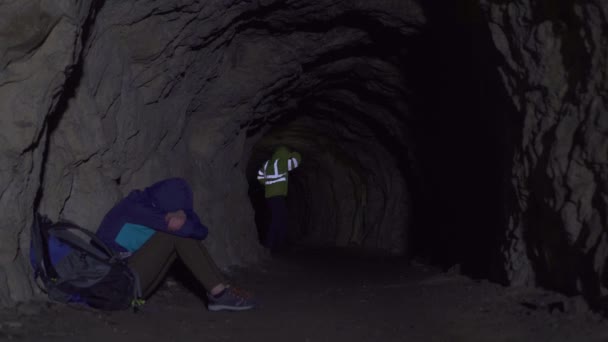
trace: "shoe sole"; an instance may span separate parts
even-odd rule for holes
[[[248,310],[254,308],[254,305],[244,306],[234,307],[236,306],[218,305],[209,305],[207,310],[214,311],[228,310],[233,311],[239,311]]]

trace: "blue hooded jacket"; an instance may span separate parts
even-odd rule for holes
[[[143,190],[133,190],[106,214],[97,231],[96,235],[112,249],[118,252],[134,252],[138,249],[157,231],[200,240],[206,239],[208,228],[201,224],[199,217],[193,210],[193,200],[192,191],[186,180],[179,178],[170,178],[156,183]],[[187,219],[182,228],[176,231],[169,231],[165,217],[166,213],[180,210],[184,211]]]

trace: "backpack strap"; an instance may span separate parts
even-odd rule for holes
[[[33,259],[35,266],[34,273],[34,278],[41,276],[44,283],[50,278],[54,278],[57,277],[57,273],[51,262],[49,254],[48,237],[48,228],[52,225],[49,219],[45,216],[35,213],[32,225],[32,248],[34,249],[33,254]]]
[[[112,251],[102,240],[93,233],[73,223],[66,221],[54,223],[49,229],[49,233],[52,235],[64,240],[68,241],[81,249],[91,253],[101,260],[109,260],[110,263],[120,259],[116,252]],[[79,236],[69,230],[72,230],[80,232],[87,236],[94,244],[96,248]]]

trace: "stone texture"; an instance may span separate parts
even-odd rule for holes
[[[47,2],[43,1],[4,1],[0,6],[0,47],[2,68],[0,72],[0,103],[0,149],[0,215],[3,219],[0,225],[0,305],[5,306],[32,296],[32,286],[27,280],[29,269],[23,254],[29,247],[29,233],[27,229],[31,223],[32,211],[40,185],[40,174],[43,164],[49,121],[56,111],[64,95],[66,82],[72,75],[73,68],[80,60],[82,28],[89,17],[90,1],[83,1],[78,4],[68,1]]]
[[[505,60],[500,70],[506,88],[521,117],[522,128],[516,150],[511,181],[515,200],[510,212],[508,227],[509,245],[504,249],[509,261],[506,265],[512,284],[538,284],[570,294],[582,293],[593,302],[608,290],[606,223],[608,205],[606,184],[608,148],[606,95],[607,47],[606,19],[608,4],[604,1],[567,1],[559,2],[523,0],[518,2],[482,1],[496,47]]]
[[[394,84],[401,81],[391,74],[391,66],[374,56],[347,56],[351,51],[371,46],[375,26],[403,35],[413,34],[423,22],[422,10],[413,2],[407,1],[186,1],[45,1],[0,1],[0,127],[0,217],[0,307],[30,298],[35,291],[28,279],[27,253],[32,209],[56,218],[69,219],[94,231],[107,210],[127,192],[168,176],[184,176],[195,189],[195,207],[210,230],[209,249],[222,267],[259,261],[263,252],[257,241],[251,205],[248,200],[246,166],[255,143],[273,122],[300,105],[295,99],[311,98],[316,88],[332,89],[332,82],[345,82],[349,73],[370,81],[367,85],[373,92],[395,95]],[[391,233],[376,231],[379,246],[391,248]],[[393,167],[382,173],[378,185],[389,186],[396,171]],[[396,122],[387,121],[384,127],[404,141]],[[366,75],[367,64],[390,80],[380,81],[380,75]],[[346,243],[347,230],[340,229],[339,242]],[[369,196],[386,196],[386,191],[370,192]],[[392,220],[391,214],[385,212],[383,221]]]

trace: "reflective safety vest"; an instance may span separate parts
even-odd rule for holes
[[[288,187],[288,172],[291,171],[299,166],[301,162],[301,155],[297,152],[291,152],[285,147],[281,146],[275,150],[271,159],[265,162],[263,166],[259,169],[257,178],[259,182],[265,186],[265,197],[286,196]]]

